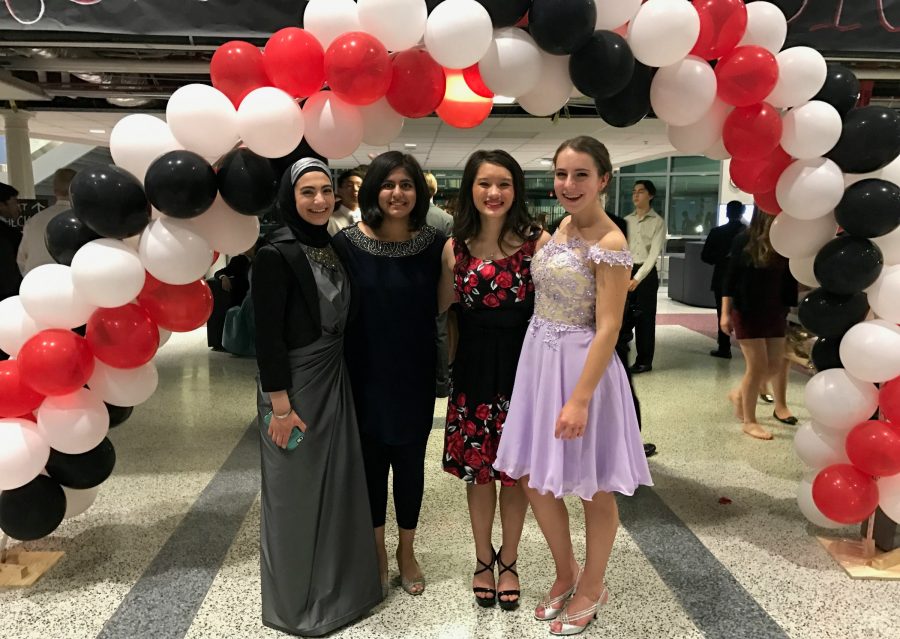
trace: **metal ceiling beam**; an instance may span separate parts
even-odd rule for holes
[[[37,100],[42,101],[52,99],[49,95],[38,86],[15,77],[11,73],[4,71],[0,71],[0,99],[5,100],[33,101]]]
[[[173,75],[209,75],[209,63],[204,61],[136,60],[89,58],[28,58],[8,57],[0,59],[0,67],[10,70],[21,71],[42,71],[84,73],[166,74]]]

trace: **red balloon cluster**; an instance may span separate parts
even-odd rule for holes
[[[349,32],[336,37],[325,53],[324,62],[325,76],[329,86],[336,95],[348,103],[356,105],[368,105],[384,97],[391,83],[392,74],[391,61],[386,48],[378,39],[364,32]]]
[[[19,373],[21,377],[21,382],[37,393],[48,396],[66,395],[74,392],[86,384],[94,369],[94,355],[86,339],[69,330],[61,329],[46,329],[31,337],[21,348],[18,354]]]
[[[30,413],[38,408],[45,396],[35,391],[23,382],[18,360],[0,361],[0,418],[7,418],[18,417]]]
[[[147,310],[136,304],[128,304],[117,308],[100,308],[92,314],[87,323],[86,338],[97,358],[110,366],[123,369],[135,368],[147,363],[152,359],[159,347],[159,329]]]
[[[243,41],[230,41],[218,47],[213,56],[210,65],[210,74],[213,86],[224,94],[231,100],[235,107],[239,106],[244,97],[254,90],[271,84],[266,73],[263,56],[258,47]]]
[[[737,187],[746,192],[752,194],[774,192],[778,179],[784,171],[792,162],[793,158],[779,145],[768,156],[758,160],[738,158],[733,158],[730,164],[730,174],[731,180]]]
[[[325,56],[323,48],[317,39],[306,30],[294,27],[288,27],[278,31],[269,38],[264,50],[264,62],[265,70],[273,85],[296,98],[305,98],[315,93],[322,88],[325,80],[324,60]]]
[[[392,77],[386,98],[391,107],[398,113],[406,117],[417,118],[425,117],[435,111],[445,96],[447,82],[444,70],[426,51],[419,49],[411,49],[394,54],[392,61]]]
[[[770,155],[779,144],[782,136],[783,127],[780,114],[777,109],[765,102],[736,108],[727,116],[723,128],[723,142],[726,149],[734,158],[749,160],[760,160]]]
[[[748,107],[761,102],[773,91],[779,76],[779,69],[775,56],[765,48],[757,46],[742,46],[734,49],[720,59],[715,68],[718,96],[723,101],[737,107]]]
[[[900,376],[882,385],[879,394],[879,407],[885,419],[895,424],[900,424]]]
[[[748,19],[746,7],[744,0],[695,0],[693,4],[700,17],[700,33],[697,41],[690,53],[708,60],[720,58],[737,46],[746,31]]]
[[[860,470],[875,477],[890,476],[900,473],[900,428],[886,422],[877,420],[870,420],[862,423],[853,428],[847,436],[846,445],[846,452],[852,464]]]
[[[147,272],[144,287],[138,296],[138,304],[148,312],[151,319],[160,327],[175,332],[185,332],[193,330],[203,325],[212,313],[213,305],[212,294],[204,279],[185,285],[174,285],[161,282]]]
[[[813,481],[812,492],[814,503],[827,518],[839,523],[850,524],[861,522],[870,516],[878,506],[879,494],[875,480],[869,475],[850,464],[836,464],[822,469]]]

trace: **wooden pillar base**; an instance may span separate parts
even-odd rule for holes
[[[65,552],[33,551],[14,551],[8,553],[6,561],[0,564],[0,587],[20,587],[33,585],[41,576],[52,568],[63,556]]]
[[[852,579],[900,580],[900,550],[894,550],[886,553],[874,552],[874,546],[865,539],[858,539],[854,540],[817,537],[818,540],[832,557]]]

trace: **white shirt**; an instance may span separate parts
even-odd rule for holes
[[[339,208],[334,211],[327,224],[327,231],[332,236],[342,229],[350,226],[361,220],[361,213],[359,209],[351,210],[342,204]]]
[[[640,283],[655,266],[664,246],[666,235],[665,221],[651,208],[643,218],[638,218],[636,211],[624,217],[627,227],[629,248],[635,265],[641,265],[633,277]]]
[[[18,250],[17,261],[20,270],[23,276],[38,266],[46,264],[52,264],[56,263],[47,250],[45,242],[45,231],[50,221],[58,214],[72,207],[68,200],[58,199],[56,203],[39,212],[27,220],[23,228],[23,237]]]

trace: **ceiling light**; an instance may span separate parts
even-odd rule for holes
[[[413,143],[408,143],[404,144],[404,147],[408,149],[413,149],[417,147],[417,144]]]
[[[542,158],[541,157],[540,162],[541,165],[550,166],[552,165],[552,159],[548,158]]]
[[[90,129],[89,132],[95,134],[105,134],[107,130],[103,129]]]
[[[515,103],[515,98],[499,95],[495,95],[493,99],[493,104],[511,104]]]

